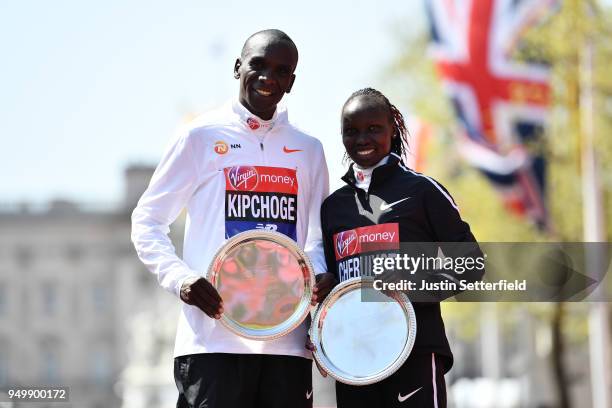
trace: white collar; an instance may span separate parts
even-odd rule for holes
[[[356,186],[363,189],[367,191],[369,187],[371,181],[371,177],[373,172],[375,168],[379,167],[387,163],[389,156],[386,156],[373,166],[366,168],[362,167],[355,163],[353,165],[353,169],[354,175],[356,182]]]
[[[271,119],[267,120],[264,120],[252,113],[237,100],[232,101],[232,108],[234,112],[239,118],[240,122],[247,128],[256,133],[265,133],[270,130],[278,124],[285,122],[287,122],[287,111],[284,106],[278,105]]]

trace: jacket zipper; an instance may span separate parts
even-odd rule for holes
[[[260,137],[259,143],[261,155],[261,161],[262,165],[266,165],[266,161],[264,148],[264,144],[263,142],[266,136],[265,134],[261,139]]]

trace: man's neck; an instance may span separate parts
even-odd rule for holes
[[[256,112],[247,104],[246,104],[244,100],[240,99],[239,98],[239,103],[253,115],[260,119],[264,121],[268,121],[272,119],[277,108],[275,105],[274,109],[268,112]]]

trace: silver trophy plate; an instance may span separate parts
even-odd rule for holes
[[[357,277],[345,281],[334,288],[316,312],[310,331],[311,340],[315,347],[314,356],[320,367],[332,377],[343,383],[354,385],[365,385],[378,382],[391,375],[405,362],[413,347],[416,336],[416,317],[411,303],[404,294],[394,294],[391,298],[373,289],[371,279]],[[362,297],[367,297],[367,301],[363,301]],[[362,291],[372,291],[366,294]]]
[[[301,324],[309,313],[314,279],[313,269],[309,259],[293,240],[278,232],[259,230],[250,230],[233,236],[222,246],[213,259],[207,273],[207,278],[217,290],[223,300],[224,310],[220,322],[237,335],[250,339],[263,340],[271,340],[285,335]]]

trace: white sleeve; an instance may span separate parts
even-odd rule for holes
[[[189,131],[184,131],[179,133],[164,154],[152,177],[148,187],[140,199],[132,214],[132,229],[131,238],[140,259],[150,271],[157,276],[159,284],[166,290],[175,294],[180,297],[180,286],[187,277],[199,275],[188,267],[177,255],[174,247],[168,235],[170,225],[178,216],[190,199],[198,184],[199,175],[198,164],[194,158],[193,148],[190,144]]]
[[[324,153],[322,145],[319,141],[315,154],[311,163],[312,167],[309,171],[311,175],[310,188],[309,219],[308,232],[304,250],[309,257],[313,265],[316,274],[326,273],[327,270],[323,248],[320,213],[322,202],[329,194],[329,176]]]

